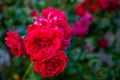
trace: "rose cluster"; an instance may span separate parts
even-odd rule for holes
[[[99,16],[104,13],[99,13],[101,12],[105,12],[105,11],[109,12],[117,10],[120,6],[120,4],[119,0],[83,0],[83,2],[78,3],[75,8],[75,11],[78,16],[79,18],[80,16],[80,20],[75,22],[73,26],[72,31],[73,36],[78,37],[82,37],[84,38],[88,35],[90,28],[91,25],[89,24],[93,23],[93,22],[96,18],[95,19],[93,15],[94,15],[95,12],[95,15]],[[97,40],[98,47],[101,48],[107,48],[108,46],[108,39],[104,38]],[[92,52],[93,51],[93,47],[90,45],[86,44],[85,49],[86,49]]]
[[[42,77],[45,78],[59,75],[62,71],[63,72],[66,65],[68,61],[68,57],[67,56],[63,50],[65,50],[68,46],[70,44],[71,34],[71,30],[66,17],[65,13],[59,10],[54,8],[49,7],[47,8],[42,10],[42,17],[40,16],[39,15],[37,11],[33,11],[31,14],[31,15],[35,21],[31,26],[30,24],[27,30],[28,33],[23,40],[21,37],[21,36],[18,35],[18,31],[13,32],[9,31],[7,33],[7,37],[5,38],[6,42],[6,44],[10,49],[13,54],[19,57],[20,57],[23,55],[29,55],[30,57],[30,61],[33,61],[34,63],[34,69],[37,73],[41,74]]]
[[[78,3],[75,9],[77,15],[82,16],[87,12],[88,12],[88,11],[92,13],[92,12],[100,10],[111,11],[116,10],[119,6],[120,8],[120,5],[119,0],[85,0],[82,2]]]
[[[90,13],[92,12],[97,9],[98,9],[98,5],[94,3],[96,2],[95,0],[93,5],[93,1],[89,0],[83,0],[85,1],[78,4],[77,5],[75,8],[76,15],[77,14],[80,18],[82,20],[76,21],[76,22],[73,26],[72,32],[73,36],[78,37],[86,37],[89,31],[90,27],[89,27],[92,22],[94,21],[94,16]],[[87,7],[89,4],[89,9],[87,9]]]
[[[90,29],[89,25],[94,21],[94,18],[92,14],[88,12],[87,12],[83,15],[85,16],[82,16],[80,21],[78,21],[73,25],[72,34],[76,37],[86,37],[89,31],[89,27]]]

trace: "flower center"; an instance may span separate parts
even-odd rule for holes
[[[34,44],[34,48],[33,46],[34,50],[34,52],[41,52],[41,50],[43,54],[46,50],[50,50],[48,49],[53,47],[51,46],[52,42],[51,39],[41,40],[43,39],[39,38],[35,40],[33,44]]]

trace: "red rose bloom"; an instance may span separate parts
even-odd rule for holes
[[[30,24],[27,30],[29,34],[31,31],[41,28],[40,27],[40,26],[35,24],[32,24],[31,26]]]
[[[57,26],[59,26],[55,28],[57,28],[61,31],[64,39],[64,43],[62,48],[63,50],[67,48],[70,43],[71,37],[71,29],[67,22],[66,22],[62,20],[57,20],[56,25]]]
[[[83,37],[87,36],[89,30],[89,26],[87,26],[83,24],[79,21],[80,22],[76,22],[73,27],[72,32],[73,35],[77,37]]]
[[[83,3],[76,4],[78,5],[76,6],[75,11],[77,15],[82,16],[86,13],[87,9],[86,10],[86,5],[83,1]]]
[[[89,4],[91,3],[91,0],[84,0],[84,3]]]
[[[94,21],[94,17],[91,13],[87,12],[86,12],[84,16],[81,17],[81,23],[85,25],[89,25],[90,24]]]
[[[117,9],[120,5],[119,0],[98,0],[98,3],[102,9],[109,11],[111,11]]]
[[[109,10],[110,0],[98,0],[98,2],[101,8],[107,10]]]
[[[71,35],[71,29],[68,23],[68,21],[66,17],[65,13],[59,10],[54,8],[49,7],[47,8],[42,10],[42,16],[45,18],[39,18],[35,21],[34,25],[35,24],[42,26],[44,25],[46,27],[54,28],[60,30],[62,33],[62,35],[64,39],[63,42],[64,40],[63,47],[62,49],[66,49],[70,43]]]
[[[99,5],[96,3],[92,3],[94,4],[90,4],[89,9],[90,12],[95,12],[93,11],[99,10]]]
[[[49,56],[50,53],[55,51],[57,50],[61,50],[62,46],[62,42],[63,38],[61,33],[58,29],[43,27],[39,27],[39,28],[31,30],[26,37],[24,41],[24,42],[26,49],[27,52],[30,56],[31,60],[40,60],[48,56]],[[30,26],[33,27],[37,27],[34,25]]]
[[[53,76],[57,76],[62,72],[63,72],[66,65],[68,61],[68,58],[66,54],[62,51],[58,51],[52,55],[41,61],[35,61],[34,64],[34,69],[37,73],[42,74],[40,75],[44,78],[52,77]]]
[[[120,1],[118,0],[111,0],[110,6],[108,6],[112,9],[110,10],[115,10],[120,7]]]
[[[25,50],[24,47],[21,36],[18,35],[18,31],[13,32],[9,31],[8,30],[7,35],[5,39],[6,43],[5,41],[6,44],[10,49],[12,53],[13,54],[19,57],[20,57],[25,54]]]
[[[108,47],[108,40],[104,39],[102,39],[98,41],[98,44],[99,48],[104,48]]]
[[[67,18],[64,12],[59,10],[60,9],[56,9],[54,8],[49,7],[47,8],[42,10],[42,16],[46,19],[53,19],[55,17],[60,18],[67,21]]]
[[[37,10],[33,10],[30,14],[31,15],[33,19],[37,19],[37,17],[39,17],[38,11]]]

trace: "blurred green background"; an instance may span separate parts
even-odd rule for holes
[[[104,11],[99,14],[94,13],[95,20],[90,26],[90,30],[88,36],[84,38],[78,37],[80,38],[77,38],[73,36],[69,48],[65,51],[69,57],[69,61],[66,68],[65,68],[64,72],[57,77],[47,78],[49,79],[44,79],[38,74],[34,72],[33,68],[29,68],[31,69],[26,73],[30,73],[26,75],[26,80],[120,80],[120,9],[113,12],[108,12]],[[5,38],[7,30],[9,29],[13,31],[17,30],[18,29],[20,35],[23,36],[28,33],[26,32],[28,25],[32,24],[33,20],[30,15],[30,12],[35,9],[39,11],[40,14],[42,10],[42,9],[47,7],[50,6],[56,8],[58,8],[66,13],[70,26],[72,27],[74,23],[80,18],[76,15],[74,10],[76,5],[78,2],[82,2],[84,0],[0,0],[0,80],[21,80],[21,79],[25,73],[28,68],[29,64],[30,64],[29,57],[25,56],[21,58],[19,58],[11,54],[8,48],[6,47],[4,38]],[[98,46],[97,41],[105,36],[108,39],[109,45],[108,47],[104,49],[100,49]],[[91,47],[95,49],[92,51],[86,50],[85,47],[86,44],[91,46]]]

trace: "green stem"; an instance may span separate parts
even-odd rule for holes
[[[30,63],[29,65],[22,78],[22,80],[25,80],[25,78],[29,72],[32,67],[33,63]]]

